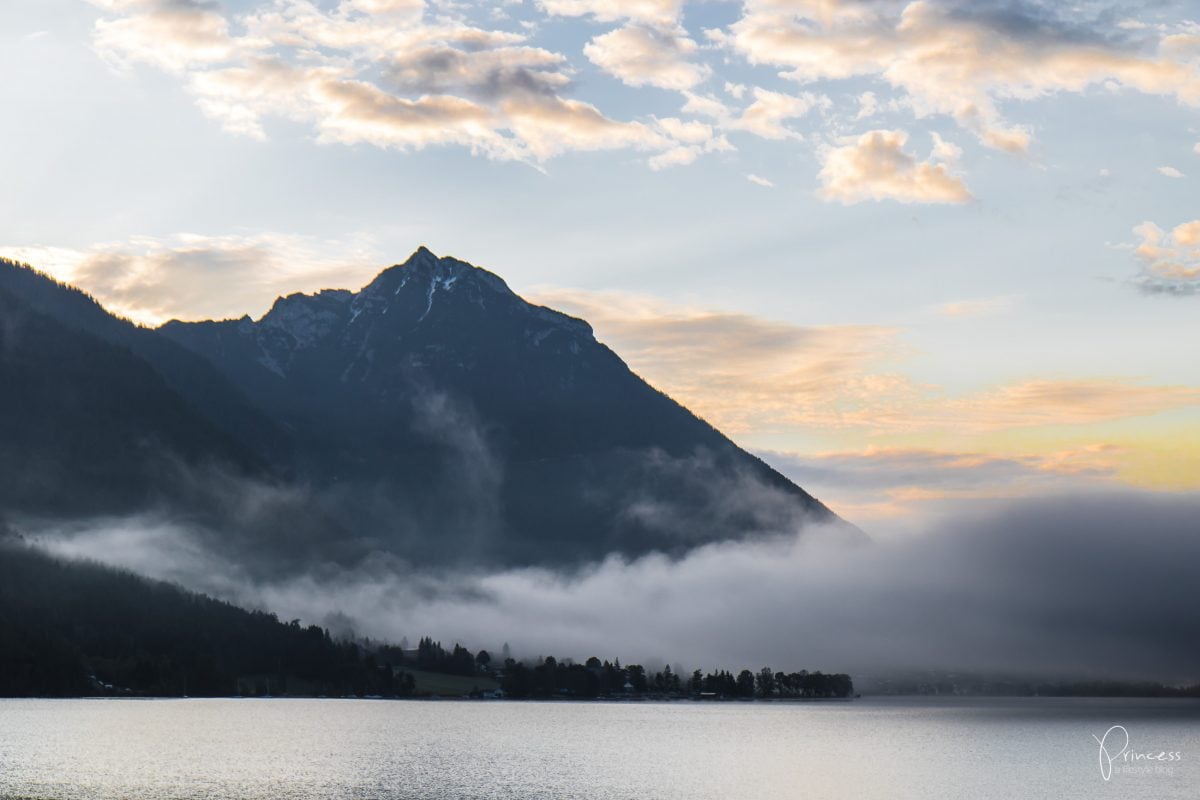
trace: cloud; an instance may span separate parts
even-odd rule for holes
[[[514,98],[505,102],[503,109],[512,130],[536,159],[543,160],[572,150],[586,151],[628,148],[647,149],[669,149],[673,144],[648,125],[638,122],[618,122],[605,117],[596,107],[581,101],[557,98],[546,100],[530,98]]]
[[[668,306],[650,298],[617,293],[591,293],[547,288],[531,295],[536,302],[588,319],[601,339],[613,347],[637,372],[724,431],[735,432],[766,428],[781,422],[813,422],[829,419],[838,400],[869,392],[868,383],[878,389],[884,383],[864,376],[889,350],[895,330],[876,326],[797,326],[732,312]]]
[[[970,317],[996,313],[1007,310],[1012,306],[1013,298],[1005,296],[1000,297],[954,301],[941,304],[936,311],[941,315],[951,317]]]
[[[1118,378],[1078,378],[1074,379],[1029,379],[946,401],[944,409],[953,420],[961,413],[964,427],[1011,428],[1041,426],[1079,425],[1109,420],[1151,415],[1167,410],[1200,405],[1200,388],[1185,386],[1168,386],[1146,385]]]
[[[946,162],[933,160],[947,155],[945,144],[938,140],[930,160],[921,161],[903,149],[909,136],[900,130],[874,130],[838,147],[829,149],[825,154],[819,177],[822,185],[819,195],[823,198],[849,205],[868,200],[893,200],[904,203],[959,204],[967,202],[973,198],[962,179],[951,172]]]
[[[1005,498],[1027,498],[1062,492],[1116,488],[1117,471],[1124,451],[1116,445],[1099,443],[1043,453],[1003,455],[917,448],[869,447],[861,451],[810,454],[766,451],[758,454],[779,471],[820,498],[842,516],[873,530],[883,520],[887,531],[919,529],[966,506],[966,501]]]
[[[182,71],[191,66],[197,66],[227,61],[245,49],[253,49],[257,43],[235,40],[230,34],[228,22],[212,3],[194,0],[92,0],[93,4],[112,12],[124,12],[127,16],[97,20],[93,42],[97,53],[108,62],[123,69],[137,63],[148,63],[169,71]]]
[[[754,100],[740,115],[727,124],[731,129],[745,131],[767,139],[780,140],[788,138],[801,138],[798,133],[785,127],[782,123],[786,120],[804,116],[815,108],[828,108],[831,103],[828,97],[807,92],[797,96],[770,91],[759,87],[754,87],[752,93]]]
[[[727,152],[735,150],[724,135],[717,134],[713,126],[697,121],[686,121],[671,117],[656,120],[657,128],[677,145],[648,159],[649,165],[653,171],[693,163],[702,153]]]
[[[683,166],[693,163],[703,152],[700,147],[693,145],[681,145],[654,156],[648,159],[648,164],[652,170],[657,171],[677,166]]]
[[[36,247],[0,247],[4,256],[29,263],[55,277],[81,287],[114,312],[146,324],[157,324],[169,319],[235,318],[247,313],[265,311],[277,297],[297,292],[364,284],[378,271],[382,258],[366,238],[360,237],[337,241],[275,233],[249,235],[208,236],[182,233],[168,238],[136,237],[127,242],[99,244],[85,250]]]
[[[610,22],[624,20],[631,20],[654,25],[671,25],[678,19],[683,0],[538,0],[538,5],[549,15],[573,17],[590,16],[600,22]]]
[[[775,184],[769,180],[752,173],[745,176],[748,181],[757,185],[769,188],[774,188]]]
[[[418,14],[425,8],[425,0],[348,0],[349,5],[364,12],[376,14],[402,14],[407,15]]]
[[[1142,271],[1135,279],[1135,283],[1142,291],[1150,294],[1193,295],[1200,293],[1200,219],[1179,224],[1168,233],[1152,222],[1145,221],[1132,230],[1141,239],[1134,250],[1135,256],[1142,262]]]
[[[1161,166],[1156,169],[1159,173],[1167,177],[1177,179],[1185,177],[1184,173],[1172,166]]]
[[[32,530],[33,539],[55,554],[117,563],[291,618],[321,622],[340,611],[360,634],[397,640],[427,635],[489,649],[510,641],[517,656],[551,653],[580,660],[592,655],[645,663],[671,662],[689,668],[816,669],[878,675],[895,670],[971,671],[1048,678],[1118,678],[1187,683],[1200,682],[1200,590],[1193,576],[1200,549],[1195,527],[1200,497],[1128,492],[1076,492],[1033,499],[976,502],[914,536],[879,536],[873,543],[850,547],[836,536],[812,536],[766,543],[712,544],[675,560],[653,555],[630,562],[615,558],[567,574],[537,568],[482,572],[418,572],[381,559],[350,569],[324,565],[287,579],[252,580],[183,531],[160,525],[142,534],[135,521],[94,530]],[[1004,473],[1005,467],[991,464],[980,470]]]
[[[611,114],[612,96],[585,102],[572,94],[589,77],[576,54],[534,44],[543,22],[480,12],[468,4],[398,0],[254,0],[225,8],[210,0],[88,0],[103,11],[93,30],[93,48],[119,70],[143,63],[177,75],[203,112],[232,134],[267,140],[276,119],[311,127],[318,143],[372,146],[406,152],[447,145],[490,159],[525,162],[541,169],[546,161],[575,152],[631,150],[653,170],[690,164],[736,130],[775,140],[798,140],[813,133],[793,121],[819,107],[828,135],[841,137],[846,119],[827,113],[834,101],[812,91],[790,92],[725,80],[721,98],[697,91],[719,68],[684,25],[681,0],[543,0],[531,5],[547,15],[613,24],[581,48],[589,64],[632,87],[653,87],[684,94],[682,114],[712,122],[716,129],[711,148],[662,136],[653,121],[660,111],[632,118]],[[747,0],[740,19],[724,28],[703,31],[708,40],[799,83],[848,78],[873,78],[895,89],[856,87],[857,120],[874,118],[882,111],[949,115],[988,146],[1019,152],[1028,150],[1032,132],[1001,114],[1018,103],[1060,92],[1137,90],[1200,105],[1200,38],[1188,24],[1129,26],[1100,15],[1073,21],[1046,5],[936,0],[893,2],[850,0]],[[958,156],[939,146],[919,180],[880,189],[883,196],[919,202],[962,202],[967,193],[959,176],[934,174]],[[860,201],[877,195],[851,191]]]
[[[490,110],[472,101],[448,95],[423,96],[415,100],[395,96],[367,82],[329,78],[316,73],[309,73],[302,78],[307,96],[314,101],[320,141],[354,144],[361,142],[400,149],[419,149],[432,144],[461,144],[497,157],[506,157],[514,151],[494,127]]]
[[[384,78],[388,86],[402,92],[424,94],[460,93],[480,99],[489,100],[522,92],[552,95],[570,85],[570,79],[564,71],[565,57],[538,47],[503,45],[486,49],[469,49],[444,42],[434,42],[392,53],[384,63]]]
[[[667,29],[631,24],[594,38],[584,48],[585,56],[600,68],[632,87],[651,86],[665,89],[680,90],[690,89],[712,75],[709,67],[692,63],[688,60],[699,48],[681,28]]]
[[[877,112],[879,107],[878,100],[874,92],[867,91],[860,94],[858,98],[859,108],[855,117],[856,120],[866,119],[874,116]]]
[[[1089,425],[1200,405],[1200,387],[1151,385],[1121,377],[1030,378],[952,395],[937,386],[919,383],[895,368],[906,352],[896,328],[863,325],[801,326],[728,311],[672,306],[652,298],[612,292],[595,293],[545,288],[530,293],[532,300],[589,320],[598,338],[612,347],[636,372],[721,429],[732,434],[834,429],[876,433],[980,435],[995,431],[1028,428]]]
[[[683,113],[719,121],[729,120],[730,110],[724,103],[712,96],[688,91],[683,93],[685,102],[681,109]]]
[[[267,139],[266,120],[276,117],[312,125],[320,143],[364,144],[405,151],[452,144],[490,158],[538,163],[569,152],[620,149],[670,151],[679,145],[645,122],[613,120],[595,106],[563,95],[571,88],[571,69],[563,55],[528,44],[523,34],[482,28],[444,14],[426,20],[421,3],[359,0],[327,8],[308,0],[283,0],[233,16],[223,15],[214,5],[193,0],[106,0],[101,4],[113,17],[97,22],[95,45],[113,64],[147,63],[182,75],[201,110],[233,134]],[[647,81],[680,82],[682,69],[661,63]],[[660,40],[673,42],[682,54],[696,46],[681,32]],[[623,67],[653,69],[652,62],[628,62]],[[620,53],[610,48],[617,69]]]
[[[1094,86],[1112,90],[1123,88],[1175,98],[1189,106],[1200,106],[1200,79],[1192,34],[1187,27],[1161,35],[1152,29],[1118,36],[1087,27],[1088,20],[1047,5],[958,2],[954,0],[915,0],[911,2],[863,2],[859,0],[747,0],[742,17],[726,29],[710,31],[710,37],[754,63],[784,68],[786,77],[802,83],[858,77],[875,77],[904,92],[916,117],[947,114],[990,147],[1013,152],[1027,151],[1032,136],[1029,128],[1007,122],[999,109],[1002,101],[1029,101],[1058,92],[1083,92]]]

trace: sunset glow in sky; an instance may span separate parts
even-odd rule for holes
[[[0,175],[0,251],[83,287],[113,310],[143,322],[263,314],[277,295],[334,286],[356,289],[422,244],[495,271],[524,297],[583,317],[633,368],[859,524],[916,519],[960,500],[1130,485],[1173,491],[1200,488],[1200,11],[1193,3],[993,2],[986,0],[509,0],[487,3],[423,0],[20,0],[0,4]]]

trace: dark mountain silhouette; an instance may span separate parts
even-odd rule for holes
[[[0,497],[8,510],[89,514],[118,513],[153,503],[170,492],[171,463],[196,466],[208,459],[234,470],[258,470],[258,458],[203,417],[166,384],[161,375],[145,361],[127,349],[63,325],[0,288],[0,434]]]
[[[233,560],[300,570],[316,559],[353,559],[362,555],[343,530],[307,493],[299,492],[255,450],[220,427],[171,386],[162,373],[135,352],[36,311],[0,283],[0,464],[0,521],[7,515],[70,521],[147,512],[169,515],[194,529]],[[0,275],[19,267],[0,262]],[[217,382],[224,379],[199,360]],[[166,341],[164,348],[181,349]]]
[[[106,438],[95,439],[96,414],[86,406],[45,408],[67,422],[39,457],[50,466],[77,459],[57,487],[84,497],[98,491],[96,474],[114,474],[123,488],[106,508],[132,510],[145,499],[146,485],[167,506],[180,497],[216,518],[223,510],[231,520],[219,525],[233,548],[268,557],[278,548],[290,559],[356,561],[381,552],[419,563],[579,564],[616,552],[631,557],[655,550],[675,554],[711,541],[792,533],[808,521],[840,522],[825,506],[640,378],[594,336],[587,322],[523,301],[492,273],[421,248],[403,264],[387,269],[361,291],[329,290],[280,298],[263,318],[191,323],[173,321],[154,331],[113,317],[88,297],[17,264],[0,264],[0,287],[14,310],[32,319],[43,342],[18,348],[25,368],[56,384],[42,393],[86,399],[96,384],[131,398],[107,402]],[[154,452],[186,466],[183,479],[169,484],[170,470],[141,479],[150,468],[128,455],[129,442],[154,442]],[[61,511],[52,494],[20,490],[6,497],[11,508],[46,514]],[[13,410],[35,431],[51,426],[33,395]],[[105,354],[57,361],[45,348]],[[254,501],[221,502],[218,498],[254,487]],[[277,500],[262,513],[259,486]],[[34,456],[40,436],[29,433],[26,446]]]
[[[170,388],[193,401],[193,409],[229,435],[280,463],[285,463],[289,457],[287,435],[251,406],[240,391],[207,361],[156,332],[111,314],[92,298],[78,289],[54,280],[24,265],[0,259],[0,289],[19,299],[31,310],[51,318],[72,331],[87,334],[131,352],[151,364]]]

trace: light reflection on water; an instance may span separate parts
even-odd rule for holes
[[[0,797],[161,799],[166,798],[522,798],[597,800],[774,800],[778,798],[923,798],[1195,798],[1200,787],[1200,702],[1168,700],[939,700],[866,698],[849,703],[553,703],[318,700],[0,700]],[[1097,737],[1115,723],[1127,727],[1134,749],[1180,751],[1171,774],[1114,774],[1106,784],[1099,775]]]

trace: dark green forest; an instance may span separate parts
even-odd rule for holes
[[[853,683],[848,675],[801,671],[796,673],[775,672],[766,667],[756,673],[746,669],[735,675],[725,670],[707,673],[697,669],[686,679],[673,671],[669,665],[652,674],[640,665],[621,666],[619,659],[613,662],[590,658],[582,665],[547,657],[533,667],[510,660],[506,661],[502,685],[507,696],[517,698],[531,697],[544,698],[559,696],[578,698],[594,698],[627,695],[673,698],[690,697],[701,699],[814,699],[845,698],[854,695]]]
[[[281,621],[273,614],[249,611],[174,586],[98,565],[57,560],[17,540],[0,544],[0,696],[68,696],[118,694],[172,696],[223,696],[243,694],[411,695],[412,679],[357,643],[336,641],[321,627]]]

